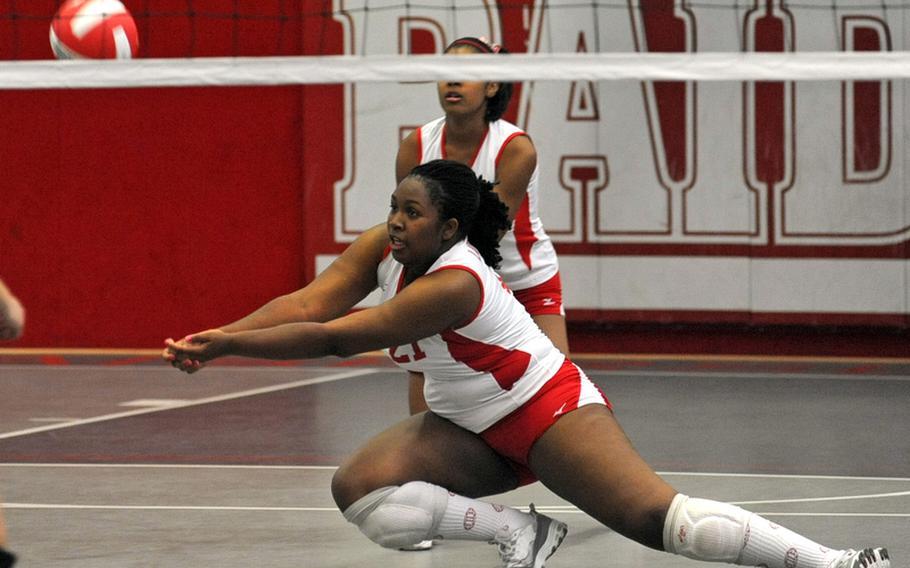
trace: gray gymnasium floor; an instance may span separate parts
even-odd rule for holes
[[[149,353],[26,353],[0,350],[0,492],[10,533],[10,546],[20,557],[21,567],[355,567],[448,568],[497,566],[496,549],[483,543],[442,542],[429,552],[390,552],[370,543],[334,509],[328,489],[334,465],[367,438],[406,413],[404,376],[379,356],[281,365],[232,360],[189,376],[174,371]],[[613,401],[617,414],[635,444],[652,465],[682,492],[738,503],[832,547],[889,546],[895,567],[910,567],[910,361],[712,358],[578,357],[580,363]],[[536,484],[493,499],[516,507],[534,502],[539,509],[570,524],[569,536],[546,566],[691,567],[697,563],[644,548],[618,536]]]

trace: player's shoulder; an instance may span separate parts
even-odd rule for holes
[[[501,157],[499,163],[500,167],[511,165],[524,169],[528,168],[533,169],[537,163],[537,154],[536,149],[530,139],[527,135],[519,135],[513,137],[506,141],[501,151]]]
[[[519,126],[504,119],[500,118],[490,123],[489,128],[496,131],[502,135],[507,137],[520,136],[527,136],[527,133]]]
[[[342,256],[346,256],[355,260],[369,261],[371,263],[379,263],[387,254],[387,250],[389,247],[389,241],[388,232],[385,224],[379,224],[362,232],[355,240],[345,251]]]
[[[503,146],[503,151],[519,155],[536,155],[536,150],[529,134],[525,131],[517,126],[502,119],[500,119],[490,124],[490,129],[493,134],[492,138],[498,140]]]

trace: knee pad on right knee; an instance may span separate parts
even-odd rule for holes
[[[372,541],[386,548],[398,548],[431,539],[444,513],[448,498],[448,492],[440,487],[422,482],[410,482],[400,486],[392,486],[379,489],[363,497],[353,504],[343,513],[346,519],[356,525]]]
[[[678,493],[673,500],[668,511],[664,527],[664,547],[666,551],[676,553],[689,558],[705,561],[717,561],[733,563],[739,558],[746,543],[746,536],[750,513],[738,507],[717,501],[693,498]]]

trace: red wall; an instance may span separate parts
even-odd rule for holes
[[[154,348],[165,338],[234,320],[278,294],[296,289],[313,277],[314,255],[339,252],[343,248],[323,236],[333,234],[333,182],[343,177],[341,86],[14,91],[0,89],[0,204],[0,275],[27,306],[27,336],[8,346]],[[328,3],[314,0],[266,0],[239,3],[233,0],[123,0],[138,19],[141,57],[341,53],[340,29],[322,13]],[[699,325],[685,329],[652,321],[572,330],[574,351],[729,352],[907,355],[906,328],[860,329],[845,335],[822,327],[771,331],[767,328]],[[31,0],[0,5],[0,60],[52,58],[47,31],[57,0]],[[245,11],[243,18],[225,17],[238,5]],[[194,17],[186,12],[191,4],[198,12]]]
[[[0,275],[24,302],[27,312],[27,334],[15,346],[70,347],[157,347],[164,337],[230,321],[280,293],[296,289],[310,277],[303,229],[312,223],[331,223],[331,182],[341,174],[331,171],[322,154],[337,141],[326,135],[325,119],[341,112],[337,87],[310,87],[117,89],[107,90],[0,91],[0,165],[3,181],[0,214]],[[186,10],[186,2],[126,2],[139,22],[143,56],[303,53],[303,28],[320,30],[308,35],[314,45],[327,45],[321,20],[251,20],[240,27],[229,18],[198,18],[157,16],[152,37],[145,12],[160,14]],[[12,30],[8,20],[0,16],[0,59],[50,59],[46,29],[57,2],[27,2],[33,17]],[[281,8],[297,16],[301,2],[258,2],[247,10],[278,14]],[[235,2],[205,2],[208,10],[229,13]],[[304,163],[312,186],[304,189]],[[306,190],[318,195],[305,200]]]

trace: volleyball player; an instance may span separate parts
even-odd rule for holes
[[[252,329],[251,321],[266,322],[269,309],[246,321],[247,331],[207,330],[176,341],[168,338],[162,357],[180,370],[195,371],[206,361],[227,355],[282,359],[346,356],[382,348],[404,369],[425,374],[428,411],[411,416],[374,437],[340,465],[332,480],[333,498],[345,517],[369,538],[384,547],[397,548],[433,538],[496,542],[505,568],[542,567],[566,536],[566,525],[547,516],[481,501],[480,497],[502,493],[539,479],[545,486],[613,530],[645,546],[694,559],[773,568],[891,568],[886,549],[832,550],[733,505],[679,494],[647,465],[629,442],[601,391],[543,334],[493,269],[499,261],[498,236],[509,225],[505,207],[487,184],[465,165],[440,159],[417,167],[394,190],[386,223],[363,232],[332,265],[305,288],[278,301],[285,309],[297,305],[296,323]],[[381,304],[348,314],[350,309],[377,287],[383,291]]]
[[[438,96],[444,115],[420,127],[407,136],[400,145],[396,161],[396,179],[400,182],[416,165],[436,159],[451,159],[470,166],[479,175],[496,183],[494,190],[508,208],[511,226],[500,242],[501,263],[497,271],[538,325],[560,350],[569,356],[569,349],[557,255],[539,217],[538,167],[536,150],[529,136],[519,128],[502,118],[510,102],[513,86],[506,82],[476,82],[442,81],[437,84]],[[455,40],[444,50],[448,55],[504,53],[501,47],[482,38],[464,37]],[[409,387],[409,406],[413,414],[427,409],[423,396],[423,377],[411,373]]]
[[[25,318],[25,312],[20,302],[11,292],[0,278],[0,339],[8,340],[20,338],[24,330]],[[6,549],[7,543],[7,534],[5,521],[0,510],[0,568],[9,568],[15,563],[16,557]]]

